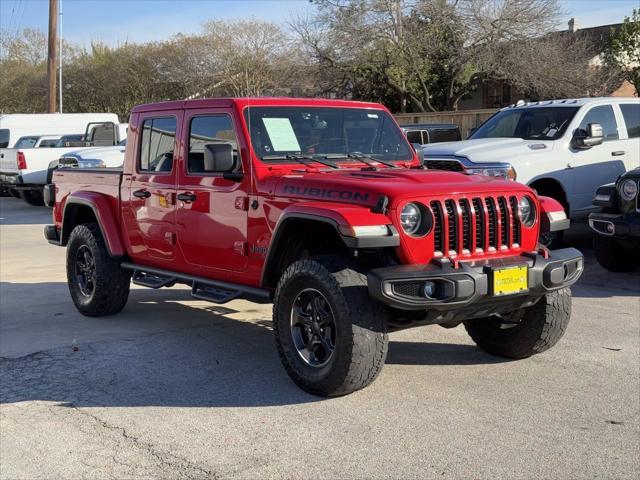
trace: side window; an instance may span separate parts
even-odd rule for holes
[[[628,134],[628,138],[640,138],[640,104],[620,104],[620,106],[625,122]]]
[[[205,144],[218,143],[230,144],[232,148],[235,162],[240,167],[241,162],[238,161],[238,149],[236,136],[231,119],[227,114],[219,114],[219,115],[199,116],[192,118],[190,124],[187,168],[189,173],[206,173],[204,162],[204,148]]]
[[[175,117],[168,117],[164,118],[150,118],[144,120],[142,127],[140,154],[138,165],[138,171],[143,172],[154,172],[167,173],[172,171],[176,131],[176,121]]]
[[[601,106],[597,106],[590,109],[583,119],[579,127],[579,129],[586,131],[588,124],[593,123],[597,123],[601,125],[603,129],[604,141],[615,140],[619,138],[617,125],[614,113],[612,107],[609,105],[603,105]]]

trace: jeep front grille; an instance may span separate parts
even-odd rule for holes
[[[429,205],[434,219],[433,233],[434,239],[434,249],[437,254],[445,256],[479,253],[519,248],[521,240],[521,227],[517,211],[518,199],[514,196],[498,196],[494,197],[482,197],[464,198],[457,200],[452,199],[432,200]]]

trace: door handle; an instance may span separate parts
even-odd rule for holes
[[[191,202],[195,201],[197,197],[194,193],[187,192],[185,193],[178,194],[176,198],[181,201],[187,202]]]
[[[146,190],[142,189],[141,190],[137,190],[133,192],[133,195],[138,198],[149,198],[151,195],[151,193]]]
[[[627,152],[623,151],[615,151],[611,152],[611,155],[614,156],[621,156],[625,154]]]

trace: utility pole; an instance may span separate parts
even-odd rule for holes
[[[57,38],[58,6],[58,0],[49,0],[49,20],[48,43],[48,70],[47,68],[48,80],[47,113],[56,113],[56,103],[57,49],[58,45]]]
[[[59,64],[58,69],[59,75],[58,79],[59,97],[59,113],[63,113],[63,97],[62,93],[63,89],[62,80],[62,69],[63,65],[62,56],[63,52],[62,51],[62,0],[59,0],[59,23],[58,27],[59,39]]]

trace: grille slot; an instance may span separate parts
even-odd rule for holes
[[[448,246],[447,251],[454,251],[458,252],[458,217],[454,200],[445,200],[445,206],[447,214],[448,224]]]
[[[488,247],[498,248],[497,241],[497,217],[495,205],[493,198],[487,197],[489,198],[485,198],[485,203],[487,208],[488,216],[488,226],[489,242]]]
[[[474,208],[476,224],[475,227],[476,240],[475,245],[476,249],[485,249],[484,243],[486,223],[485,221],[484,210],[482,206],[481,198],[473,198],[472,203]]]
[[[518,214],[518,202],[516,196],[511,196],[509,200],[511,208],[510,216],[511,214],[512,238],[512,242],[519,245],[521,241],[520,234],[520,220]]]
[[[459,201],[459,203],[462,216],[462,237],[463,239],[462,248],[468,252],[472,251],[471,219],[470,207],[468,200],[463,199]]]
[[[442,215],[443,217],[442,209],[439,201],[431,201],[430,204],[434,219],[434,224],[433,228],[434,236],[434,250],[439,252],[444,253],[443,244],[444,243],[442,226],[443,222]]]
[[[450,171],[461,172],[465,170],[459,162],[454,160],[431,160],[427,159],[425,162],[426,167],[429,169],[433,169]]]
[[[408,297],[421,297],[421,286],[423,282],[404,282],[400,283],[393,283],[393,290],[396,294]]]
[[[507,202],[505,197],[498,197],[498,205],[500,213],[501,229],[500,239],[502,244],[500,245],[509,246],[510,224],[509,211],[507,206]]]

